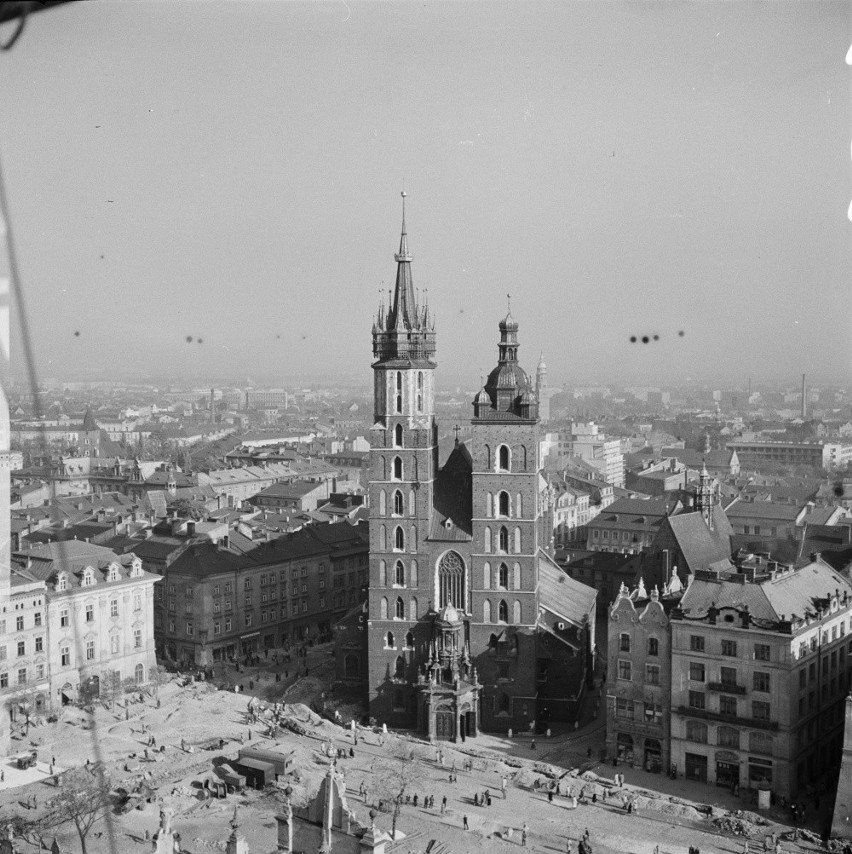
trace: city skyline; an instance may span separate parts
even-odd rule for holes
[[[125,374],[145,365],[154,373],[181,375],[309,376],[318,360],[360,366],[369,382],[369,327],[383,288],[392,286],[403,183],[408,192],[408,226],[415,285],[426,289],[438,323],[438,384],[469,384],[492,363],[507,292],[520,325],[521,363],[532,373],[543,349],[553,384],[608,382],[649,385],[685,381],[771,381],[807,372],[815,383],[844,380],[849,368],[849,322],[825,334],[832,306],[845,304],[848,278],[848,70],[843,63],[850,12],[843,4],[508,5],[155,4],[71,4],[34,17],[16,50],[0,58],[5,123],[0,138],[39,376]],[[13,315],[13,372],[23,375],[17,315]]]

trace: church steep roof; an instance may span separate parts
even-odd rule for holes
[[[456,446],[435,478],[433,489],[433,507],[429,535],[430,540],[453,542],[468,541],[472,539],[472,459],[469,451],[463,442]]]

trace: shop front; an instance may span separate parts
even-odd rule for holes
[[[716,766],[716,785],[721,787],[732,788],[740,784],[740,766],[738,754],[728,751],[719,751],[715,754]]]
[[[749,788],[755,789],[766,788],[771,788],[773,783],[773,763],[769,760],[749,756],[748,762]]]
[[[633,762],[634,754],[634,741],[631,735],[624,733],[617,733],[616,744],[616,756],[619,761],[628,763]]]
[[[645,739],[644,746],[644,769],[649,772],[658,773],[662,770],[662,748],[660,742],[655,739]]]
[[[703,783],[707,783],[707,776],[708,760],[706,756],[692,753],[685,753],[685,775],[687,779]]]

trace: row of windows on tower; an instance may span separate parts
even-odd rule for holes
[[[499,553],[522,553],[522,536],[520,527],[515,527],[512,538],[506,526],[500,526],[496,535],[496,542],[494,542],[491,528],[486,526],[484,530],[484,552],[489,554],[495,551]],[[398,525],[394,528],[391,549],[400,552],[408,551],[417,552],[417,525],[411,525],[408,540],[408,548],[406,548],[406,537],[403,527]],[[379,552],[388,550],[387,529],[383,524],[379,529]]]
[[[410,598],[407,616],[404,599],[399,595],[393,604],[393,611],[391,615],[391,604],[386,596],[381,598],[380,605],[380,619],[385,620],[389,619],[402,620],[408,619],[412,621],[418,619],[418,600],[414,597]],[[509,606],[506,600],[502,599],[498,601],[495,612],[491,600],[487,599],[483,602],[482,620],[485,624],[495,622],[503,624],[510,624],[509,613]],[[518,625],[522,623],[522,607],[519,600],[515,600],[512,605],[512,618],[511,623]]]
[[[403,382],[403,372],[398,372],[395,372],[395,380],[391,380],[395,387],[395,404],[394,411],[400,415],[403,411],[403,399],[404,395]],[[416,378],[416,412],[423,412],[424,375],[422,371],[418,371]],[[398,444],[401,444],[401,438]]]
[[[500,492],[495,496],[491,493],[487,493],[486,514],[487,518],[512,518],[512,499],[506,490]],[[405,516],[405,500],[401,490],[396,490],[391,494],[390,509],[391,516]],[[379,516],[388,516],[388,502],[385,490],[379,490]],[[523,501],[522,496],[519,492],[515,497],[514,508],[516,518],[523,518]],[[414,516],[416,511],[415,494],[414,490],[409,490],[408,497],[408,515]]]
[[[521,568],[519,563],[515,562],[512,569],[505,563],[501,563],[492,571],[491,563],[485,562],[483,566],[483,589],[510,589],[511,579],[511,589],[520,590],[522,586]],[[411,561],[407,572],[404,562],[398,559],[394,565],[392,575],[388,575],[386,561],[379,560],[379,587],[386,587],[393,586],[418,588],[418,566],[417,561]],[[460,586],[457,591],[448,590],[446,598],[450,600],[454,592],[457,597],[454,603],[457,607],[462,607],[463,597]],[[463,576],[463,569],[459,573],[453,572],[453,576],[458,575]]]
[[[508,446],[502,445],[498,447],[497,470],[508,472],[512,470],[511,452]],[[391,461],[391,480],[405,480],[404,466],[402,458],[397,456]],[[394,428],[394,446],[402,448],[404,444],[404,431],[401,424],[397,424]],[[490,470],[492,465],[490,447],[485,444],[486,462],[486,469]],[[519,471],[525,471],[527,467],[526,447],[522,446],[519,450],[523,454],[522,467]],[[388,477],[384,458],[382,461],[384,478]]]

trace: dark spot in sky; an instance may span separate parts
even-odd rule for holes
[[[203,343],[203,339],[202,338],[198,338],[197,341],[198,344],[202,344]]]
[[[834,486],[833,491],[835,496],[839,498],[844,495],[844,486],[842,481],[837,481]]]
[[[81,334],[79,330],[78,330],[74,332],[74,336],[76,337],[80,337]]]
[[[108,199],[107,202],[110,203],[114,203],[114,200]]]
[[[103,255],[104,254],[100,255],[100,259],[102,259],[102,260],[106,257]]]
[[[678,334],[680,338],[685,336],[685,332],[682,330],[680,330]]]
[[[302,335],[302,340],[306,340],[307,335]]]
[[[636,343],[637,341],[637,336],[634,335],[630,337],[630,342],[632,343]]]
[[[280,339],[281,337],[280,333],[279,335],[276,336],[277,339]]]
[[[658,341],[660,336],[658,334],[654,334],[653,336],[653,340],[656,341]]]
[[[186,341],[187,343],[191,343],[193,340],[193,336],[189,335],[187,336],[186,337]]]
[[[649,343],[649,336],[646,335],[642,337],[642,343],[645,344]]]
[[[464,309],[462,307],[460,310],[459,308],[459,313],[462,314],[464,313]]]

